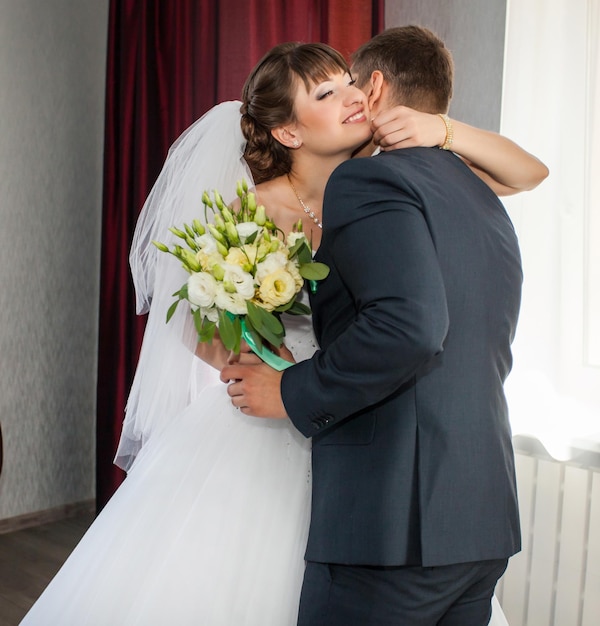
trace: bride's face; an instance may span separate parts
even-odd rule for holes
[[[303,82],[299,81],[294,106],[296,117],[296,130],[303,146],[318,154],[334,154],[353,150],[371,138],[371,133],[368,109],[365,94],[354,86],[354,82],[347,72],[329,75],[325,80],[311,84],[307,91]]]

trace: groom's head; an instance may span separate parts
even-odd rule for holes
[[[452,56],[441,40],[433,32],[418,26],[404,26],[389,29],[374,37],[355,52],[352,58],[352,73],[357,82],[357,86],[367,94],[374,116],[378,111],[397,105],[405,105],[421,111],[432,113],[446,113],[452,96],[453,70]]]

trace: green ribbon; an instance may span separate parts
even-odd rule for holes
[[[282,358],[274,353],[268,348],[263,345],[258,346],[248,329],[243,318],[241,320],[241,337],[245,340],[252,350],[258,356],[268,365],[278,371],[282,371],[295,363],[293,363]]]

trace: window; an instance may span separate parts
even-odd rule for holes
[[[600,6],[596,0],[584,0],[574,3],[569,0],[509,0],[508,4],[501,131],[541,158],[550,168],[550,176],[537,190],[504,200],[520,239],[525,276],[521,317],[514,347],[515,367],[506,384],[514,432],[535,435],[555,458],[570,458],[574,447],[600,452]]]

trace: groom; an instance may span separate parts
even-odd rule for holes
[[[233,403],[247,413],[264,417],[289,418],[302,434],[313,439],[313,501],[299,622],[303,626],[433,625],[476,626],[488,624],[493,588],[520,544],[513,454],[503,384],[511,366],[510,346],[517,322],[522,274],[517,240],[507,214],[496,196],[449,150],[416,147],[345,162],[332,174],[325,193],[323,238],[317,257],[332,269],[328,278],[320,283],[312,301],[315,329],[321,348],[314,357],[279,373],[263,365],[230,365],[222,371],[222,380],[237,380],[228,387]],[[431,32],[416,26],[387,30],[357,50],[353,68],[375,114],[401,103],[427,112],[446,113],[452,90],[452,60],[445,46]]]

